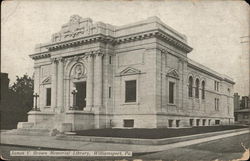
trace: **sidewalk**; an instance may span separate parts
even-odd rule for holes
[[[26,146],[43,147],[61,149],[73,150],[90,151],[131,151],[134,153],[139,153],[154,152],[166,150],[183,147],[196,144],[210,141],[229,137],[248,133],[250,132],[249,129],[245,129],[247,130],[243,130],[231,133],[221,134],[220,135],[197,139],[175,143],[163,145],[139,145],[129,144],[107,143],[88,142],[78,141],[56,140],[56,137],[46,136],[32,136],[14,135],[10,135],[4,132],[1,133],[1,144],[18,145]]]

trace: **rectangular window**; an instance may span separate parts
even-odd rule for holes
[[[136,80],[132,80],[130,81],[126,81],[125,84],[125,102],[136,102]]]
[[[215,124],[218,125],[220,124],[220,120],[215,120]]]
[[[214,90],[219,91],[219,82],[218,81],[214,81]]]
[[[215,110],[218,111],[219,111],[219,98],[215,98]]]
[[[51,106],[51,88],[46,88],[46,106]]]
[[[219,82],[218,81],[214,81],[214,90],[219,91]]]
[[[219,98],[217,98],[217,109],[219,112]]]
[[[123,120],[124,126],[125,127],[134,127],[134,120],[130,119],[132,120]]]
[[[174,126],[173,125],[173,120],[168,120],[169,126],[170,127]]]
[[[215,110],[217,111],[217,98],[214,99]]]
[[[208,124],[210,127],[211,123],[211,120],[208,120]]]
[[[111,98],[111,87],[109,87],[109,98]]]
[[[109,64],[113,63],[112,62],[112,56],[109,56]]]
[[[173,105],[174,101],[174,83],[173,82],[169,82],[169,103],[172,103]]]

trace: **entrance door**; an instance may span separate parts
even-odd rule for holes
[[[80,83],[75,83],[76,91],[77,89],[76,100],[76,105],[79,109],[80,110],[84,110],[82,109],[86,107],[86,82],[78,82]]]

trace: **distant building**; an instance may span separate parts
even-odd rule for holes
[[[241,103],[240,99],[240,95],[238,93],[234,93],[234,110],[239,109],[240,109],[240,101]]]
[[[235,92],[234,97],[234,109],[235,109],[234,113],[235,117],[235,121],[236,123],[245,124],[250,124],[250,98],[247,96],[242,96],[241,100],[240,97],[237,92],[236,94]]]

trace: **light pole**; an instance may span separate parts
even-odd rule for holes
[[[35,111],[40,111],[39,107],[38,109],[37,106],[37,99],[39,96],[36,92],[33,96],[35,99],[35,107],[32,109]]]
[[[76,104],[76,99],[77,91],[75,88],[71,93],[73,96],[73,106],[69,108],[71,109],[69,110],[78,110],[78,108]]]

